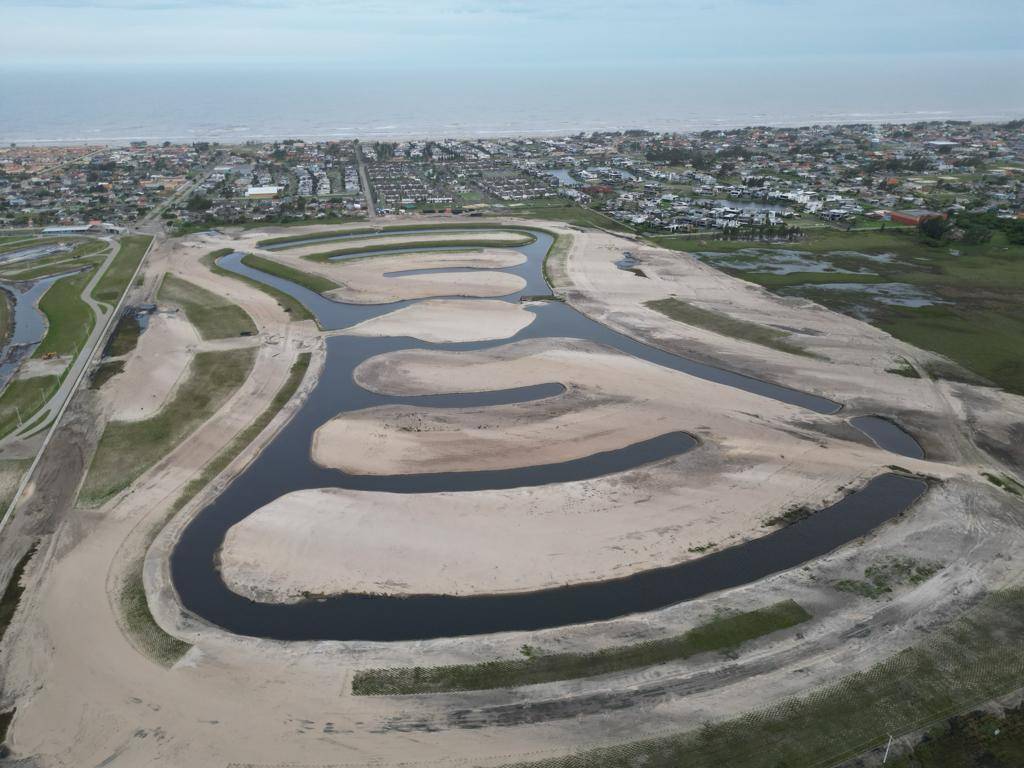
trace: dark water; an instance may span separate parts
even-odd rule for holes
[[[46,335],[47,323],[45,315],[38,307],[38,303],[50,286],[64,277],[74,274],[81,270],[73,270],[68,272],[29,282],[0,282],[0,289],[6,291],[14,306],[12,315],[14,326],[12,335],[0,353],[0,388],[4,387],[13,376],[24,359],[30,355]]]
[[[925,489],[920,481],[893,475],[877,478],[863,490],[807,520],[757,540],[677,566],[645,572],[630,578],[523,594],[458,598],[434,595],[397,598],[349,595],[291,605],[257,604],[228,590],[213,563],[228,528],[283,494],[300,489],[333,487],[398,493],[459,492],[575,481],[622,471],[683,453],[696,445],[693,437],[676,431],[620,449],[557,464],[502,470],[391,476],[361,476],[316,466],[309,457],[313,431],[338,414],[374,406],[401,404],[423,407],[472,407],[528,401],[558,395],[564,388],[554,383],[501,391],[438,394],[418,397],[392,397],[372,393],[356,385],[351,374],[362,361],[380,354],[404,349],[471,350],[500,346],[509,340],[455,344],[430,344],[407,338],[369,338],[337,336],[327,338],[327,358],[321,378],[303,406],[258,457],[186,527],[171,557],[172,580],[186,609],[235,633],[281,639],[405,640],[511,630],[527,630],[609,618],[662,607],[789,568],[863,534],[904,509]],[[559,337],[591,340],[666,367],[822,413],[834,413],[842,406],[829,400],[662,352],[608,329],[557,301],[530,306],[537,319],[511,340]],[[341,329],[410,304],[360,305],[337,303],[309,290],[241,264],[241,253],[221,258],[219,265],[287,292],[311,309],[324,329]],[[538,231],[536,242],[516,248],[527,256],[526,264],[502,270],[523,276],[527,285],[504,299],[517,302],[522,295],[549,295],[540,269],[552,237]]]
[[[850,423],[869,437],[882,449],[910,458],[919,459],[925,459],[925,454],[923,448],[914,438],[901,427],[891,420],[879,416],[867,415],[853,418]]]

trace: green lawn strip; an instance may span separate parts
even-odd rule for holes
[[[573,236],[565,234],[555,234],[551,232],[546,232],[555,238],[548,250],[542,264],[542,274],[549,288],[555,290],[554,277],[551,266],[555,264],[560,274],[564,276],[567,271],[567,258],[573,242]]]
[[[495,248],[506,248],[530,244],[534,241],[534,236],[521,236],[497,240],[480,239],[426,240],[419,240],[379,245],[367,245],[333,250],[321,253],[309,254],[301,257],[310,261],[323,262],[336,258],[375,254],[386,255],[398,255],[414,249],[428,248],[441,250],[445,249],[490,247]]]
[[[172,274],[165,274],[158,295],[160,301],[171,303],[180,307],[203,339],[208,340],[220,339],[255,334],[258,330],[249,315],[238,305],[213,292],[200,287]]]
[[[832,765],[884,744],[889,735],[910,732],[1016,690],[1024,681],[1024,656],[1012,650],[1024,630],[1024,589],[995,591],[957,620],[937,630],[923,643],[898,653],[863,672],[854,673],[813,692],[731,720],[707,724],[694,731],[588,751],[576,755],[520,765],[535,768],[678,768],[720,768],[727,765],[748,768],[808,768]]]
[[[511,230],[518,229],[514,227],[504,227],[490,223],[466,222],[465,223],[433,224],[416,224],[391,226],[380,228],[366,227],[343,230],[333,230],[310,234],[291,235],[272,238],[258,241],[257,246],[261,248],[299,243],[304,244],[308,241],[319,240],[328,240],[342,236],[386,236],[390,234],[400,234],[404,232],[427,230],[437,230],[441,232],[448,230],[498,230],[502,229]],[[300,247],[298,244],[288,247]]]
[[[908,378],[912,378],[916,379],[921,378],[920,374],[917,369],[910,361],[901,356],[897,365],[892,368],[886,368],[886,372],[902,376]]]
[[[61,382],[61,377],[53,376],[39,376],[23,379],[16,378],[10,382],[0,396],[0,437],[5,436],[22,424],[27,423],[36,412],[41,407],[57,392]]]
[[[24,590],[21,581],[25,571],[36,550],[38,545],[34,544],[22,557],[16,565],[0,600],[0,642],[1,642],[14,616]]]
[[[132,565],[119,595],[119,603],[122,616],[128,631],[138,646],[144,650],[147,655],[166,666],[172,666],[193,646],[167,633],[156,623],[149,608],[144,588],[143,577],[144,558],[140,557]],[[146,550],[163,525],[156,525],[147,538]]]
[[[216,259],[234,252],[233,249],[224,249],[207,254],[201,259],[202,263],[209,267],[212,272],[238,280],[251,286],[274,298],[284,311],[296,320],[302,320],[315,319],[313,314],[300,302],[290,295],[271,286],[261,282],[225,269],[216,264]]]
[[[982,476],[991,483],[997,487],[1011,494],[1019,497],[1024,495],[1024,486],[1013,478],[1005,474],[997,474],[989,472],[981,472]]]
[[[121,296],[128,287],[130,281],[150,244],[152,237],[147,235],[132,235],[121,238],[119,248],[110,265],[93,289],[91,295],[94,300],[112,305],[117,303]]]
[[[247,254],[241,260],[243,264],[258,270],[287,280],[321,294],[339,287],[338,284],[324,277],[306,272],[254,254]]]
[[[172,511],[176,512],[180,510],[230,464],[246,446],[250,444],[265,428],[279,411],[294,395],[307,371],[311,357],[310,353],[301,353],[293,365],[288,378],[271,403],[256,420],[234,438],[203,470],[201,474],[188,483],[173,504]]]
[[[39,302],[39,308],[47,317],[48,326],[45,337],[33,352],[33,357],[38,358],[50,353],[57,355],[71,355],[80,351],[91,333],[95,322],[95,316],[91,307],[80,297],[91,277],[91,270],[57,280],[48,288]]]
[[[358,695],[396,695],[505,688],[595,676],[685,659],[700,653],[733,649],[745,642],[807,621],[811,616],[793,600],[786,600],[761,609],[729,616],[721,616],[678,636],[587,653],[542,654],[531,648],[524,647],[525,658],[462,665],[373,669],[357,671],[353,680],[353,694]]]
[[[245,380],[252,368],[256,352],[254,347],[233,350],[196,353],[190,366],[187,378],[180,384],[172,399],[152,418],[133,422],[109,421],[100,439],[79,496],[80,504],[98,505],[127,487],[140,475],[176,447],[183,439],[217,411]]]
[[[811,357],[815,355],[800,347],[787,341],[790,336],[787,332],[737,319],[721,313],[697,307],[674,298],[668,298],[645,302],[646,306],[674,320],[728,336],[793,354]]]

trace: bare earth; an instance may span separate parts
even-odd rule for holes
[[[183,379],[200,341],[198,334],[182,312],[159,312],[150,317],[147,329],[141,334],[135,351],[127,357],[123,371],[111,379],[101,390],[101,397],[107,402],[111,419],[125,421],[148,419],[158,413],[170,397],[179,382]]]
[[[533,322],[535,315],[521,304],[495,300],[432,299],[423,301],[360,323],[345,330],[346,335],[377,337],[391,336],[395,337],[406,336],[433,343],[487,341],[510,338]]]
[[[444,392],[563,381],[567,394],[523,408],[504,407],[441,413],[378,409],[327,423],[318,439],[333,461],[372,471],[413,471],[427,460],[446,466],[514,466],[578,454],[681,428],[701,439],[698,448],[666,462],[595,480],[506,491],[415,496],[310,489],[277,500],[231,529],[222,556],[225,577],[234,589],[262,600],[292,600],[299,591],[471,592],[516,590],[618,574],[690,557],[693,544],[730,543],[760,532],[760,520],[795,502],[818,504],[894,462],[942,478],[910,512],[804,568],[648,614],[552,630],[413,642],[276,642],[238,636],[184,613],[170,584],[167,559],[183,526],[276,433],[312,387],[323,363],[323,337],[312,322],[292,323],[272,298],[244,283],[210,273],[198,259],[225,245],[252,251],[258,239],[339,227],[262,229],[160,241],[147,263],[143,293],[168,269],[243,306],[259,327],[259,352],[251,378],[222,409],[130,489],[98,511],[61,510],[26,575],[27,590],[0,650],[1,708],[18,707],[7,739],[14,756],[39,766],[242,765],[499,765],[695,728],[813,689],[894,654],[960,613],[985,590],[1024,583],[1018,556],[1024,541],[1017,501],[977,479],[980,467],[1015,471],[1014,424],[1024,424],[1024,399],[954,382],[907,379],[883,372],[901,356],[920,362],[931,356],[809,302],[783,300],[680,255],[602,233],[574,232],[568,261],[549,265],[557,287],[574,307],[643,341],[837,399],[847,405],[836,417],[822,417],[569,342],[510,343],[485,352],[399,352],[369,361],[358,374],[364,384],[386,391]],[[814,615],[807,624],[742,647],[735,660],[708,653],[683,662],[590,679],[468,694],[367,698],[351,696],[351,676],[358,668],[519,658],[523,643],[549,650],[588,650],[677,634],[723,611],[747,610],[793,597]],[[311,370],[296,399],[214,484],[170,520],[147,551],[149,529],[163,526],[182,487],[270,402],[301,351],[313,351]],[[823,360],[797,357],[683,325],[643,307],[641,302],[673,295],[739,318],[810,331],[795,338]],[[162,628],[195,646],[170,669],[154,661],[124,628],[117,597],[130,564],[145,554],[148,603]],[[937,576],[876,602],[831,589],[835,578],[860,578],[866,565],[895,554],[941,563]],[[385,269],[364,266],[353,271],[359,298],[388,301],[414,283],[410,298],[450,296],[450,274],[408,284],[388,271],[425,268],[423,257],[410,254]],[[896,415],[925,445],[930,460],[914,463],[876,449],[844,422],[861,412]],[[435,339],[461,332],[431,313],[383,316],[374,332],[431,333]],[[639,254],[647,280],[613,267],[624,249]],[[363,457],[346,450],[340,427],[364,441]],[[293,260],[286,262],[313,271],[350,268]],[[473,283],[491,298],[517,288]],[[492,258],[475,269],[500,268]]]

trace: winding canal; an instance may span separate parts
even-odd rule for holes
[[[227,589],[216,567],[217,553],[229,528],[277,497],[301,489],[330,487],[399,493],[454,492],[518,487],[583,480],[626,470],[684,453],[697,443],[689,434],[673,432],[616,450],[556,464],[501,470],[389,476],[351,475],[314,464],[309,451],[314,430],[340,413],[382,405],[406,404],[421,407],[473,407],[522,402],[555,396],[565,390],[557,383],[479,393],[394,397],[369,392],[355,384],[351,373],[363,360],[392,351],[412,349],[461,350],[485,349],[524,339],[562,337],[587,339],[668,368],[824,414],[839,412],[838,402],[704,364],[645,345],[593,321],[560,301],[531,303],[536,320],[509,340],[435,345],[405,337],[329,336],[324,371],[305,403],[251,464],[186,526],[171,556],[171,578],[185,609],[234,633],[284,640],[411,640],[517,630],[536,630],[654,610],[721,589],[737,586],[804,563],[864,534],[907,508],[926,488],[924,481],[895,474],[878,476],[864,488],[807,519],[760,538],[678,565],[646,571],[625,578],[524,593],[459,597],[436,595],[393,597],[351,594],[285,605],[254,602]],[[414,303],[410,301],[378,305],[344,304],[241,263],[242,253],[233,253],[217,261],[224,268],[286,292],[304,304],[325,330],[341,329]],[[517,303],[521,297],[551,295],[543,276],[543,261],[553,240],[546,232],[531,231],[535,242],[515,247],[527,257],[523,264],[501,270],[520,275],[527,283],[520,292],[502,298]],[[442,244],[430,250],[451,251]]]

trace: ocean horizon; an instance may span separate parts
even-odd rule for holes
[[[393,140],[420,138],[476,138],[640,129],[683,132],[757,125],[785,126],[850,123],[901,123],[950,119],[996,122],[1024,117],[1024,53],[998,52],[984,55],[926,55],[774,59],[755,63],[742,59],[683,61],[664,66],[489,69],[392,70],[297,62],[261,62],[248,66],[209,64],[78,65],[17,63],[0,65],[0,142],[24,144],[121,144],[136,140],[181,142],[206,141],[233,143],[291,138]]]

